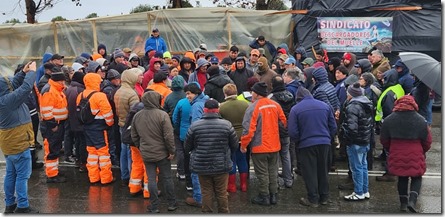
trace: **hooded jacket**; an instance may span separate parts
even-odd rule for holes
[[[157,51],[157,52],[161,52],[162,54],[168,50],[167,47],[167,46],[163,38],[159,35],[158,37],[155,37],[152,35],[146,40],[145,45],[145,51],[147,51],[149,46],[150,47],[151,47]]]
[[[271,92],[272,96],[269,98],[271,99],[278,103],[281,107],[286,117],[287,118],[288,118],[290,110],[295,104],[295,99],[291,92],[287,90],[286,89],[284,86],[277,86],[279,87],[274,87],[272,91]]]
[[[294,99],[296,98],[296,94],[298,90],[299,87],[304,85],[304,83],[299,80],[295,79],[293,80],[289,83],[285,85],[286,89],[291,93]]]
[[[237,57],[235,63],[236,65],[236,61],[242,60],[244,63],[244,68],[240,69],[237,68],[229,73],[229,78],[233,81],[237,88],[237,93],[240,94],[244,92],[244,91],[248,91],[247,80],[254,75],[253,71],[250,70],[246,68],[246,62],[244,58],[242,57]]]
[[[303,60],[307,58],[307,56],[305,48],[302,46],[301,46],[297,48],[294,53],[294,56],[296,60],[296,66],[301,70],[305,69],[304,68],[302,64],[300,63],[304,61]],[[297,59],[296,54],[298,54],[296,53],[301,54],[301,59]]]
[[[206,78],[205,81],[200,80],[198,79],[199,75],[197,74],[201,74],[202,75],[203,73],[199,71],[200,67],[207,65],[210,65],[210,63],[206,60],[202,58],[201,58],[197,60],[197,65],[195,71],[189,76],[188,83],[196,82],[200,84],[201,90],[204,90],[205,87],[204,86],[207,81],[208,81],[209,77],[209,76],[206,72],[204,77]]]
[[[373,118],[372,114],[373,106],[371,102],[367,97],[363,96],[354,97],[347,103],[344,111],[342,115],[344,115],[343,122],[341,126],[339,136],[344,144],[349,145],[353,145],[366,146],[370,144],[371,135],[373,132]]]
[[[2,141],[0,143],[0,147],[4,155],[12,155],[20,153],[26,150],[34,143],[34,139],[31,122],[31,117],[28,109],[25,103],[33,87],[36,77],[36,72],[30,71],[27,73],[20,71],[12,78],[8,78],[12,86],[13,91],[12,93],[4,77],[0,75],[0,134]],[[19,134],[12,132],[15,130],[20,131]],[[10,135],[8,138],[2,137],[6,135]],[[26,128],[28,129],[26,132],[22,131]]]
[[[298,103],[290,110],[288,125],[288,132],[290,137],[296,140],[296,147],[300,149],[303,148],[319,145],[331,145],[331,138],[335,135],[337,128],[333,110],[329,105],[313,98],[309,91],[304,88],[299,88],[296,96]]]
[[[362,74],[367,72],[371,72],[372,70],[372,66],[371,62],[367,59],[361,59],[357,61],[357,64],[359,64],[361,69],[362,69]]]
[[[147,88],[148,84],[153,78],[155,73],[157,72],[154,67],[154,63],[158,62],[161,63],[163,62],[160,59],[156,58],[151,58],[150,61],[149,66],[149,70],[144,73],[144,76],[142,82],[142,88],[145,89]]]
[[[172,93],[171,89],[167,87],[167,85],[162,81],[163,82],[154,83],[148,86],[147,85],[147,89],[151,89],[159,93],[162,97],[161,103],[161,107],[165,106],[164,105],[165,100],[168,95]]]
[[[129,61],[130,63],[132,59],[137,57],[138,59],[138,64],[137,69],[138,67],[141,71],[145,72],[146,71],[144,67],[142,66],[141,65],[141,58],[139,58],[139,56],[137,54],[133,53],[131,53],[129,57]],[[132,66],[132,68],[136,68],[134,67]]]
[[[392,110],[394,106],[395,101],[405,95],[404,91],[400,84],[398,84],[398,74],[396,70],[392,69],[385,72],[384,77],[383,92],[380,96],[377,103],[376,112],[376,121],[380,121],[381,118],[385,118],[390,114],[392,113]],[[392,88],[393,86],[399,90],[395,92],[394,91],[390,89],[391,90],[386,91],[388,88]],[[399,91],[399,94],[395,93]]]
[[[327,104],[332,106],[335,112],[337,110],[341,107],[340,106],[338,98],[336,94],[335,88],[332,84],[328,82],[327,73],[325,69],[326,68],[320,67],[318,68],[317,68],[313,71],[313,75],[316,82],[316,84],[313,91],[313,95],[315,99],[317,99],[322,100],[324,97],[319,96],[325,93],[328,99]]]
[[[268,62],[272,62],[275,58],[277,53],[277,51],[274,45],[270,42],[266,40],[264,45],[262,46],[260,46],[260,45],[256,39],[254,39],[254,40],[250,42],[249,47],[253,49],[257,49],[261,47],[265,49],[265,55],[268,61]]]
[[[42,58],[42,63],[39,67],[36,72],[36,81],[35,79],[36,84],[40,81],[41,77],[45,74],[45,70],[43,65],[48,62],[51,58],[53,54],[51,53],[45,53]]]
[[[351,73],[351,72],[355,66],[356,62],[357,62],[357,58],[355,54],[350,52],[349,53],[351,56],[350,64],[345,68],[347,68],[349,73]]]
[[[96,114],[94,120],[91,124],[84,124],[84,131],[93,130],[106,130],[110,126],[114,125],[114,120],[112,108],[105,93],[100,92],[100,85],[102,80],[99,74],[93,73],[87,73],[84,78],[85,90],[77,96],[76,104],[79,105],[80,101],[83,97],[87,97],[88,95],[94,91],[98,91],[96,93],[92,94],[89,100],[92,114]]]
[[[133,71],[135,70],[140,71],[137,69],[130,69],[124,71],[121,77],[121,86],[116,92],[114,96],[114,100],[116,107],[116,112],[119,118],[119,122],[118,125],[122,128],[125,124],[125,120],[127,115],[130,110],[131,106],[139,102],[139,97],[137,93],[134,88],[135,84],[138,79],[138,75]]]
[[[395,64],[395,68],[400,67],[402,68],[402,71],[398,73],[398,83],[401,84],[403,89],[404,89],[405,93],[410,93],[412,90],[414,85],[414,81],[413,77],[409,74],[409,70],[406,66],[401,60],[397,60],[397,61]]]
[[[377,77],[377,72],[379,71],[383,73],[391,69],[391,67],[389,63],[389,61],[387,57],[384,57],[378,62],[374,64],[373,63],[372,70],[372,75],[373,73],[374,77]]]
[[[184,99],[179,100],[175,107],[173,111],[172,120],[173,125],[175,130],[178,131],[179,129],[179,137],[181,141],[185,141],[187,131],[191,123],[190,113],[191,109],[190,101],[186,98],[182,98]]]
[[[191,122],[192,123],[198,120],[202,117],[203,113],[204,106],[205,102],[209,99],[209,96],[208,96],[203,93],[200,94],[196,96],[195,97],[190,104],[191,106],[190,118]]]
[[[175,155],[175,149],[173,129],[170,119],[167,113],[161,109],[160,103],[161,101],[161,95],[154,91],[147,91],[142,97],[142,102],[144,105],[144,109],[135,114],[132,124],[131,135],[133,141],[140,151],[144,162],[158,162],[166,158],[170,155]]]
[[[260,63],[261,61],[263,65],[259,67],[258,71],[254,75],[258,78],[259,82],[265,82],[267,85],[267,90],[269,94],[272,89],[272,85],[271,81],[273,76],[277,75],[277,73],[271,69],[270,70],[269,65],[266,58],[264,57],[260,57],[259,60]]]
[[[179,100],[183,99],[186,96],[183,90],[185,82],[182,76],[178,75],[179,76],[175,76],[172,80],[172,85],[171,89],[173,90],[165,99],[163,108],[171,117],[173,112]]]
[[[180,63],[180,67],[181,69],[178,74],[182,76],[186,82],[188,82],[189,76],[196,68],[196,64],[194,62],[191,58],[185,56],[185,57],[181,59]],[[185,63],[189,63],[191,64],[191,68],[187,71],[184,66]]]
[[[191,152],[190,161],[190,171],[202,175],[208,175],[228,173],[232,170],[233,163],[231,159],[231,153],[235,153],[239,146],[237,137],[234,129],[229,121],[221,118],[221,116],[217,113],[205,113],[200,120],[193,123],[188,131],[184,145],[185,153]]]
[[[224,86],[229,83],[233,83],[233,81],[227,76],[221,75],[223,74],[216,73],[210,77],[205,85],[204,92],[205,94],[221,103],[222,102],[224,101],[225,97],[223,90]]]

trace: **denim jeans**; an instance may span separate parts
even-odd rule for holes
[[[347,152],[349,160],[349,165],[352,172],[352,176],[354,185],[354,192],[359,195],[363,195],[363,194],[368,192],[369,183],[368,180],[367,154],[370,148],[370,145],[362,146],[353,144],[347,146]]]
[[[428,103],[428,107],[426,120],[429,126],[430,125],[432,124],[432,111],[433,99],[429,99]]]
[[[193,198],[196,202],[201,203],[202,203],[202,197],[200,185],[199,178],[197,174],[193,172],[192,171],[191,176],[193,188]]]
[[[233,153],[232,154],[231,159],[233,163],[232,169],[229,174],[231,175],[236,174],[237,169],[235,168],[238,168],[238,172],[241,174],[242,173],[247,173],[249,170],[248,166],[247,168],[246,153],[242,153],[239,148]]]
[[[291,168],[291,161],[289,149],[290,143],[290,138],[288,137],[284,137],[286,138],[280,138],[281,146],[280,154],[280,158],[282,166],[282,176],[284,181],[286,185],[292,185],[293,183],[293,178]]]
[[[13,155],[5,155],[6,165],[6,174],[4,180],[5,202],[5,206],[10,206],[16,203],[16,198],[14,194],[17,193],[17,208],[25,208],[29,207],[28,192],[28,180],[30,177],[32,169],[31,154],[29,149],[24,150],[26,151]]]
[[[131,166],[132,164],[131,153],[129,145],[122,143],[121,145],[120,162],[121,180],[130,179]],[[123,128],[121,126],[120,130],[121,136]]]

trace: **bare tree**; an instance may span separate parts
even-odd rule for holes
[[[56,4],[64,0],[25,0],[26,10],[27,23],[31,24],[36,23],[36,18],[35,20],[36,15],[47,9],[51,8]],[[81,6],[80,0],[70,0],[77,6]],[[19,4],[20,3],[24,0],[19,0]]]

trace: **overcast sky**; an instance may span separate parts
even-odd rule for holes
[[[168,0],[81,0],[82,7],[75,6],[72,0],[62,0],[52,8],[44,11],[36,17],[39,22],[46,22],[51,21],[51,19],[57,16],[61,16],[69,20],[82,19],[92,13],[96,13],[100,16],[127,14],[131,11],[131,9],[141,4],[157,5],[162,6],[167,5]],[[22,22],[26,20],[25,12],[25,0],[1,0],[0,15],[0,24],[4,23],[7,20],[14,18],[18,19]],[[201,6],[204,7],[215,7],[212,2],[212,0],[200,0]],[[192,5],[196,7],[196,0],[188,0]],[[20,1],[21,7],[18,4]],[[39,0],[33,0],[36,2]]]

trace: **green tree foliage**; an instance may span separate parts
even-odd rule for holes
[[[282,0],[230,0],[213,0],[213,4],[215,4],[219,7],[235,7],[248,9],[265,10],[288,10],[287,6],[285,5],[284,4]]]
[[[89,15],[85,17],[85,19],[94,18],[98,17],[97,13],[93,13],[89,14]]]
[[[21,21],[19,19],[13,18],[11,20],[7,20],[3,23],[8,23],[12,24],[21,23]]]
[[[58,17],[54,17],[51,21],[51,22],[58,21],[67,21],[67,19],[61,16],[56,16]]]
[[[154,7],[150,5],[146,4],[141,4],[137,6],[130,11],[130,14],[144,12],[150,11],[154,10]]]

